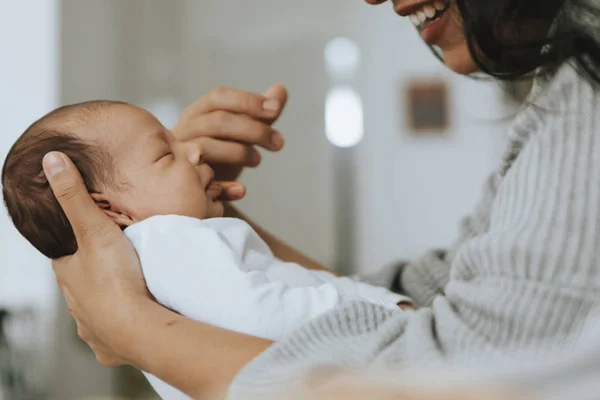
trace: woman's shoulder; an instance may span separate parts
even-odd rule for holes
[[[600,95],[600,85],[587,76],[574,61],[568,60],[552,70],[537,73],[534,79],[532,90],[525,103],[525,112],[532,109],[545,110],[555,113],[560,112],[565,115],[570,111],[577,111],[576,106],[582,102],[587,102],[596,101]]]
[[[540,136],[539,140],[550,140],[556,145],[566,142],[588,140],[590,135],[596,135],[599,131],[598,107],[600,103],[600,93],[599,86],[585,76],[583,72],[571,62],[566,62],[554,72],[543,78],[539,78],[536,83],[536,87],[532,91],[537,97],[531,99],[522,121],[516,121],[517,125],[521,122],[525,126],[532,128],[532,134]],[[556,139],[561,137],[565,140],[553,140],[549,137]]]
[[[566,145],[573,146],[580,151],[584,151],[583,143],[600,133],[600,116],[597,111],[600,105],[600,87],[585,77],[572,63],[567,62],[552,71],[536,77],[530,94],[513,122],[509,131],[509,145],[504,157],[500,172],[501,176],[505,175],[518,158],[523,158],[526,148],[537,147],[543,145],[545,151],[559,152],[559,148]]]

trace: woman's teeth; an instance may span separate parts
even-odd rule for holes
[[[424,6],[419,10],[409,16],[410,19],[414,26],[418,28],[423,28],[429,24],[437,19],[445,13],[449,7],[449,3],[442,0],[437,0],[431,3]]]

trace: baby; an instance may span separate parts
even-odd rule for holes
[[[129,104],[111,101],[92,101],[63,107],[46,115],[29,127],[9,151],[2,172],[3,195],[9,214],[17,229],[32,245],[51,259],[73,254],[77,249],[75,237],[67,218],[54,197],[42,170],[42,157],[50,151],[61,151],[71,158],[79,170],[91,195],[99,207],[122,228],[138,253],[148,288],[159,303],[189,318],[255,336],[276,340],[316,317],[350,300],[366,300],[396,310],[399,304],[410,300],[387,290],[321,271],[312,271],[295,264],[283,262],[274,257],[267,245],[245,221],[223,217],[224,207],[217,199],[221,188],[213,182],[213,171],[203,160],[198,146],[177,140],[153,115]],[[185,398],[181,393],[148,375],[155,389],[164,398]]]

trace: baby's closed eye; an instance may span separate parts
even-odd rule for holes
[[[163,161],[168,160],[173,156],[173,153],[169,151],[170,152],[165,153],[158,158],[155,162],[159,162]]]

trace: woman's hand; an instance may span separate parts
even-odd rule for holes
[[[72,225],[78,245],[76,254],[52,262],[58,284],[63,293],[71,314],[76,319],[79,336],[91,347],[100,363],[109,367],[128,363],[125,329],[134,322],[137,307],[145,300],[152,299],[145,284],[136,252],[119,227],[113,222],[97,207],[87,191],[79,173],[74,165],[64,154],[55,152],[47,154],[43,161],[44,170],[54,194]]]
[[[52,189],[73,228],[79,249],[74,255],[53,261],[56,278],[72,315],[76,320],[79,336],[91,347],[100,363],[107,366],[130,364],[159,378],[194,398],[202,398],[224,391],[242,367],[271,345],[269,341],[241,334],[187,319],[157,304],[148,292],[136,252],[119,227],[98,208],[88,193],[81,177],[73,163],[63,154],[54,152],[47,154],[43,161],[44,171]]]
[[[220,182],[224,190],[221,200],[237,200],[242,198],[246,192],[244,186],[236,182],[244,167],[255,167],[260,164],[261,156],[256,147],[258,146],[271,151],[278,151],[283,147],[284,141],[282,135],[270,126],[279,118],[287,100],[287,90],[281,85],[277,84],[261,95],[224,87],[216,88],[204,95],[195,103],[187,107],[182,113],[179,121],[172,131],[179,140],[197,142],[202,148],[204,160],[215,170],[215,179]]]

